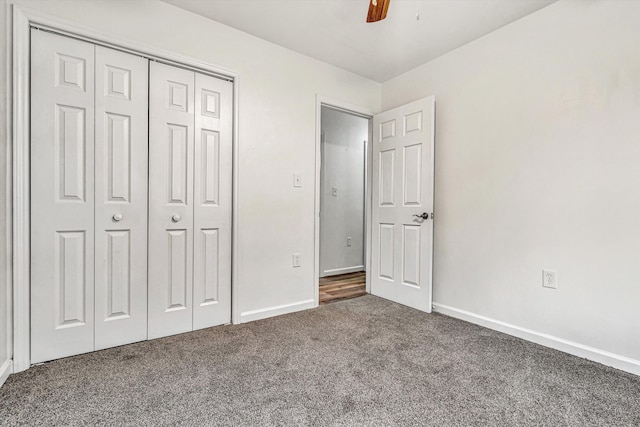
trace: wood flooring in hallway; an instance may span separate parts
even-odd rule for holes
[[[339,275],[320,278],[319,286],[320,290],[319,298],[320,304],[324,304],[341,300],[353,298],[362,296],[366,294],[365,288],[366,272],[358,272]]]

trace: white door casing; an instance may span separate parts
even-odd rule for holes
[[[97,350],[147,339],[147,200],[148,172],[148,59],[100,46],[95,46],[96,65],[95,130],[95,261],[95,349]]]
[[[94,350],[94,70],[94,45],[40,31],[32,31],[31,70],[31,117],[31,362],[35,363]]]
[[[193,286],[193,223],[194,111],[194,96],[195,72],[155,62],[150,62],[149,150],[149,232],[148,335],[150,339],[191,331],[193,310],[192,298]]]
[[[432,300],[433,205],[434,189],[434,137],[435,97],[428,97],[376,115],[373,121],[374,134],[373,153],[372,201],[372,249],[371,292],[375,295],[427,312],[431,312]],[[418,218],[424,213],[429,214],[428,218]]]
[[[193,330],[228,323],[231,319],[231,226],[232,204],[232,103],[233,86],[231,82],[196,73],[195,78],[195,154],[193,187],[194,219]]]

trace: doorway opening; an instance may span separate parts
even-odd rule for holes
[[[366,293],[367,237],[366,229],[367,219],[367,180],[368,146],[370,131],[370,118],[363,115],[326,105],[321,105],[320,118],[320,137],[319,240],[319,304],[362,296]]]

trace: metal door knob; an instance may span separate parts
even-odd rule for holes
[[[122,220],[123,218],[122,214],[118,213],[117,213],[112,216],[113,221],[118,222]]]
[[[413,216],[424,220],[429,219],[429,213],[425,212],[421,214],[414,214]]]
[[[180,221],[181,220],[181,216],[177,214],[174,214],[171,218],[172,222],[176,223]]]

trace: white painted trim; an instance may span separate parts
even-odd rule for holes
[[[30,77],[29,68],[30,46],[30,25],[41,26],[142,54],[200,69],[207,72],[227,77],[234,82],[233,153],[233,176],[232,249],[232,323],[239,323],[237,295],[236,285],[238,281],[239,263],[237,239],[238,233],[238,180],[239,175],[238,120],[239,75],[235,72],[173,52],[99,32],[27,7],[13,4],[13,35],[12,39],[13,65],[11,78],[13,83],[13,102],[12,155],[8,160],[7,168],[12,171],[12,183],[13,205],[11,214],[13,269],[12,283],[13,293],[13,372],[19,372],[30,368],[30,289],[29,244],[30,240],[29,217],[29,169]]]
[[[372,117],[369,121],[369,133],[368,142],[366,145],[366,156],[365,173],[366,175],[365,190],[365,270],[367,273],[365,277],[365,290],[367,293],[371,293],[371,280],[372,274],[368,273],[372,271],[371,257],[372,251],[371,243],[372,227],[372,187],[373,143],[373,121]]]
[[[244,323],[267,318],[296,312],[309,309],[314,307],[315,302],[312,298],[308,300],[306,300],[288,304],[264,308],[262,309],[248,311],[240,313],[241,323]]]
[[[238,287],[241,282],[240,277],[240,262],[239,215],[240,209],[239,186],[240,175],[239,142],[239,93],[239,77],[235,73],[233,88],[233,126],[232,149],[233,163],[232,168],[233,172],[232,195],[232,235],[231,278],[231,320],[232,324],[237,324],[241,323],[239,307],[239,294]]]
[[[433,304],[434,311],[513,336],[551,348],[612,367],[636,375],[640,375],[640,361],[599,349],[543,333],[520,327],[463,310],[437,303]]]
[[[9,359],[4,362],[0,367],[0,388],[3,385],[9,376],[9,375],[13,373],[12,360]]]
[[[314,279],[312,283],[312,295],[314,295],[313,303],[313,307],[319,306],[320,250],[320,211],[321,157],[321,108],[323,105],[367,118],[371,129],[373,113],[368,109],[341,101],[336,99],[316,94],[316,127],[315,150],[315,195],[314,218]],[[370,219],[370,194],[366,194],[367,199],[365,214],[367,226],[365,253],[367,269],[370,264],[369,254],[370,230],[369,217]],[[366,165],[364,169],[369,170],[371,165]],[[371,130],[369,131],[369,141],[371,141]],[[367,278],[367,293],[369,290],[369,284]],[[370,150],[371,144],[366,147]],[[367,151],[367,157],[369,158],[369,151]]]
[[[363,271],[366,267],[363,265],[359,265],[355,266],[347,267],[342,268],[326,270],[322,272],[322,277],[326,277],[328,276],[344,274]]]
[[[12,223],[13,287],[13,371],[18,372],[28,369],[30,365],[30,259],[29,182],[30,173],[29,168],[29,119],[30,91],[29,64],[30,46],[29,19],[20,8],[14,5],[13,10],[13,92],[12,167],[12,198],[13,206],[11,219]]]
[[[13,58],[11,57],[12,47],[11,45],[13,28],[12,23],[13,18],[10,5],[6,2],[4,5],[5,11],[5,41],[4,45],[5,49],[4,63],[5,69],[5,100],[6,116],[3,118],[6,132],[5,136],[6,140],[5,145],[6,164],[5,173],[5,224],[3,224],[5,235],[5,274],[3,278],[5,287],[5,300],[7,305],[6,314],[6,357],[12,360],[13,354],[13,312],[11,308],[13,305],[13,270],[12,211],[13,207],[12,200],[12,131],[13,127],[12,116],[13,97],[12,94],[12,82],[11,77],[13,69]]]

